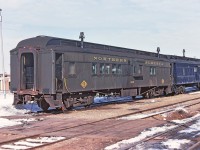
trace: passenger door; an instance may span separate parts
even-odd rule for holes
[[[55,83],[56,91],[62,91],[63,89],[63,54],[61,53],[55,53]]]
[[[20,89],[34,89],[34,54],[32,53],[23,53],[21,54],[20,67],[21,65],[20,70],[20,82],[21,84]]]

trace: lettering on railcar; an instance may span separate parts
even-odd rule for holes
[[[162,66],[165,64],[162,62],[158,61],[154,61],[147,60],[146,59],[145,64],[151,65]]]
[[[124,63],[128,62],[127,59],[122,58],[108,57],[101,57],[95,56],[94,55],[93,60],[97,61],[101,61],[114,62],[120,62]]]

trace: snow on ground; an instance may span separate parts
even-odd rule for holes
[[[198,114],[196,114],[196,115],[189,118],[184,119],[180,120],[172,120],[172,122],[180,124],[185,123],[191,121],[196,118],[199,118],[200,118],[200,113]],[[200,119],[197,119],[199,120],[200,120]],[[198,121],[197,120],[197,122],[198,122]]]
[[[106,150],[115,150],[126,149],[131,148],[132,145],[140,141],[146,139],[144,138],[150,137],[158,133],[161,133],[168,130],[172,129],[176,127],[175,125],[171,125],[173,126],[169,126],[155,127],[151,128],[148,130],[141,132],[141,134],[136,137],[126,140],[121,141],[115,144],[109,146],[104,149]]]
[[[6,99],[4,99],[4,95],[2,94],[0,94],[0,116],[6,116],[19,115],[23,115],[28,112],[26,111],[28,110],[19,110],[17,109],[12,105],[14,97],[13,94],[6,94]]]
[[[31,111],[35,111],[39,110],[39,107],[36,107],[38,106],[32,103],[29,103],[25,105],[21,105],[16,107],[12,105],[13,103],[14,97],[12,93],[10,93],[6,94],[6,98],[4,98],[4,96],[1,92],[0,94],[0,119],[1,125],[0,123],[0,128],[4,127],[17,125],[24,124],[31,121],[35,121],[37,120],[27,118],[30,116],[26,113],[29,113]],[[6,119],[5,116],[16,116],[14,115],[20,116],[24,116],[24,118],[22,119]]]
[[[196,123],[190,126],[188,126],[190,127],[186,129],[179,132],[180,133],[190,133],[191,134],[193,132],[200,132],[200,118]],[[200,116],[200,115],[199,114],[199,116]]]
[[[28,149],[32,148],[27,146],[23,146],[9,145],[4,145],[0,147],[2,147],[2,148],[7,149],[18,150],[22,150]]]
[[[149,128],[149,129],[142,132],[137,136],[133,138],[127,140],[123,140],[107,147],[106,146],[105,150],[118,150],[131,148],[132,146],[133,145],[138,142],[154,135],[160,133],[170,130],[178,126],[179,125],[165,125],[161,127],[155,127]],[[172,146],[168,148],[175,147],[175,149],[180,149],[180,146],[183,144],[189,143],[191,141],[187,140],[183,140],[171,139],[172,140],[168,140],[169,145]],[[198,119],[198,121],[187,129],[188,130],[183,130],[183,132],[188,133],[192,132],[193,131],[197,131],[197,129],[199,133],[200,129],[200,119]],[[196,118],[200,118],[200,114],[198,114],[190,118],[184,119],[180,121],[181,120],[174,120],[175,123],[179,124],[186,123]],[[162,144],[166,146],[169,146],[166,143],[168,142],[164,142]],[[177,142],[175,146],[174,143],[175,142],[172,142],[176,140]]]
[[[29,149],[34,148],[34,147],[43,145],[45,143],[50,143],[58,141],[63,140],[66,138],[64,137],[40,137],[36,139],[28,139],[16,142],[14,144],[10,144],[2,145],[1,148],[8,149],[20,150],[25,149]]]
[[[191,95],[200,94],[200,91],[195,92],[189,93]]]
[[[0,118],[0,123],[1,121],[0,128],[11,126],[17,125],[21,125],[28,124],[28,122],[34,121],[38,121],[37,120],[32,118],[28,119],[30,118],[16,119],[12,119]]]
[[[175,107],[175,111],[182,111],[186,113],[188,113],[188,110],[185,109],[184,106],[180,106],[176,108]]]
[[[65,137],[40,137],[36,139],[26,139],[27,142],[31,142],[34,143],[32,142],[39,143],[50,143],[61,140],[65,139]]]
[[[166,141],[162,143],[162,144],[166,146],[170,149],[180,149],[181,145],[190,143],[190,140],[184,139],[170,139]]]

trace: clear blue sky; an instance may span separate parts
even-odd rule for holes
[[[160,47],[161,53],[166,54],[182,55],[182,49],[186,49],[186,56],[200,58],[200,0],[56,0],[52,1],[48,0],[0,0],[0,8],[2,9],[3,21],[3,34],[5,63],[5,71],[9,73],[10,71],[10,60],[9,51],[16,47],[17,43],[21,40],[39,35],[45,35],[78,40],[79,34],[81,31],[85,32],[86,40],[85,41],[137,49],[155,52],[157,47]],[[2,71],[2,64],[0,60],[0,74]]]

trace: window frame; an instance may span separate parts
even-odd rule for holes
[[[150,76],[155,76],[156,74],[156,67],[154,66],[150,66],[149,71]]]
[[[92,65],[92,70],[91,68],[92,74],[94,76],[98,75],[98,64],[93,62]],[[93,68],[94,67],[96,68]]]
[[[99,67],[99,71],[100,75],[104,75],[105,73],[105,64],[104,63],[100,63]]]
[[[111,73],[111,69],[110,64],[106,63],[108,64],[104,64],[104,74],[106,75],[110,75]]]
[[[68,75],[71,76],[75,76],[76,74],[76,63],[74,62],[69,62],[68,65]],[[73,64],[73,68],[74,70],[72,74],[71,70],[70,66],[71,68],[71,64]]]

